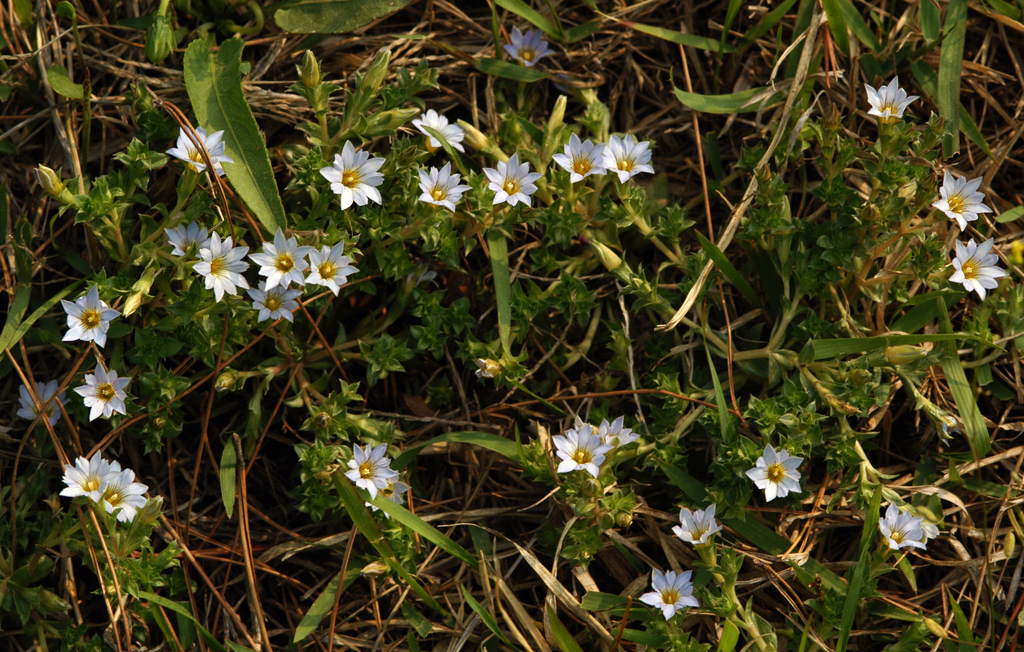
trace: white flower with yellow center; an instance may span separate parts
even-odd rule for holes
[[[64,472],[63,481],[67,486],[60,492],[61,496],[70,497],[87,496],[95,502],[100,502],[109,480],[109,474],[114,470],[120,472],[120,465],[116,462],[111,463],[104,459],[98,450],[89,460],[84,457],[78,457],[74,465],[64,465]]]
[[[404,504],[403,494],[409,490],[411,486],[399,481],[388,481],[387,486],[378,490],[378,495],[390,500],[400,505]],[[380,511],[378,507],[369,502],[363,503],[374,511]],[[384,514],[388,519],[391,516],[385,511]]]
[[[357,268],[351,265],[352,261],[350,257],[343,255],[344,249],[344,242],[340,242],[331,247],[323,246],[320,251],[313,249],[309,254],[310,263],[309,267],[310,273],[306,279],[307,283],[328,287],[337,297],[341,286],[347,282],[347,277],[358,272]]]
[[[614,447],[623,447],[630,444],[639,439],[639,434],[634,433],[630,428],[624,427],[624,417],[620,416],[610,423],[606,420],[602,420],[598,428],[598,435],[601,439],[603,443]]]
[[[933,207],[943,212],[947,217],[956,221],[962,231],[966,231],[967,223],[978,220],[980,213],[989,213],[993,210],[983,203],[985,198],[984,193],[977,191],[983,180],[982,176],[968,181],[966,177],[954,178],[948,171],[944,171],[943,185],[940,189],[940,199],[934,203]]]
[[[906,109],[919,96],[908,96],[905,90],[899,87],[898,75],[886,86],[882,86],[877,90],[872,86],[865,84],[869,104],[871,107],[867,114],[878,117],[878,122],[882,124],[890,124],[902,118]]]
[[[418,118],[412,120],[412,124],[426,137],[426,147],[432,153],[441,148],[442,144],[438,139],[428,133],[423,127],[427,127],[440,133],[452,148],[464,153],[464,148],[461,144],[465,136],[464,130],[456,124],[450,124],[447,118],[434,110],[430,109]]]
[[[107,482],[100,501],[108,514],[116,513],[116,519],[120,522],[131,522],[139,510],[145,506],[147,501],[144,495],[148,490],[148,486],[142,483],[135,482],[135,472],[129,468],[119,472],[113,471],[107,476]]]
[[[644,594],[639,598],[643,603],[661,610],[665,619],[670,620],[677,612],[689,607],[699,608],[699,602],[692,596],[693,586],[691,581],[692,571],[687,571],[677,574],[671,570],[665,573],[655,569],[652,573],[652,585],[653,591]]]
[[[205,288],[214,290],[216,301],[220,301],[225,293],[236,296],[238,287],[249,289],[246,279],[241,275],[248,268],[249,264],[243,260],[249,249],[245,246],[234,247],[232,237],[228,237],[222,242],[218,233],[213,233],[209,242],[208,247],[200,249],[201,261],[195,264],[194,270],[205,278]]]
[[[215,172],[219,176],[224,176],[225,172],[221,163],[234,163],[233,159],[224,154],[225,144],[222,139],[225,130],[217,131],[208,135],[203,127],[196,127],[195,132],[196,137],[206,149]],[[206,164],[201,151],[188,135],[184,128],[180,128],[180,131],[176,146],[166,151],[167,154],[186,162],[189,168],[194,171],[200,173],[206,169]]]
[[[581,142],[577,134],[571,134],[569,143],[564,146],[564,154],[554,154],[552,159],[561,167],[570,173],[570,182],[575,183],[581,181],[591,175],[602,175],[606,172],[603,154],[607,145],[600,144],[596,145],[588,139]]]
[[[994,238],[987,240],[980,245],[976,245],[973,237],[965,247],[960,241],[955,242],[956,255],[952,263],[956,270],[950,278],[950,282],[962,284],[968,292],[975,290],[983,301],[988,289],[994,289],[998,287],[998,283],[996,279],[1007,276],[1007,271],[995,265],[999,260],[998,255],[991,253],[994,242]]]
[[[99,299],[97,286],[93,286],[86,295],[77,299],[74,303],[64,300],[61,303],[67,315],[68,332],[63,336],[63,341],[95,341],[97,345],[101,347],[105,346],[109,325],[112,320],[120,315],[119,311],[111,309],[107,303]]]
[[[507,162],[498,162],[496,168],[487,168],[483,170],[490,182],[488,187],[496,193],[492,203],[495,205],[508,202],[509,207],[521,202],[530,207],[531,203],[530,197],[538,188],[533,182],[539,179],[542,175],[538,173],[529,173],[529,163],[520,163],[517,154],[513,154]]]
[[[381,444],[371,450],[369,446],[364,449],[357,444],[353,446],[353,458],[347,462],[350,469],[345,476],[355,483],[357,487],[363,488],[370,494],[371,498],[376,498],[379,490],[385,489],[397,479],[398,473],[390,468],[391,461],[386,456],[387,444]]]
[[[922,525],[924,519],[900,510],[895,503],[890,503],[884,517],[879,519],[878,527],[890,549],[898,550],[904,547],[912,547],[922,549],[926,549],[926,540]]]
[[[603,151],[603,166],[607,171],[617,175],[620,183],[624,183],[634,176],[642,172],[653,173],[655,169],[649,164],[651,159],[650,141],[639,142],[630,134],[621,139],[616,136],[611,136],[607,145]]]
[[[65,393],[61,393],[52,401],[60,385],[57,380],[51,380],[44,384],[40,382],[35,383],[36,390],[46,418],[51,426],[56,424],[60,417],[60,411],[57,403],[64,405]],[[22,385],[19,394],[19,401],[20,405],[17,415],[29,420],[33,420],[39,415],[35,403],[30,394],[28,388]]]
[[[755,468],[748,470],[745,474],[755,482],[756,486],[764,491],[766,500],[770,502],[777,497],[785,497],[791,492],[800,492],[799,482],[801,475],[797,469],[802,462],[804,458],[790,456],[788,452],[782,449],[777,452],[770,444],[765,447],[763,455],[757,459]]]
[[[595,478],[599,477],[600,467],[604,462],[606,455],[613,447],[602,442],[601,438],[590,424],[577,422],[577,427],[567,430],[564,436],[554,436],[553,441],[556,448],[556,455],[562,460],[557,467],[557,473],[568,473],[578,470],[585,470]]]
[[[681,508],[679,516],[681,526],[674,526],[673,531],[682,541],[687,542],[695,546],[701,546],[709,544],[712,536],[722,529],[715,519],[716,505],[712,504],[705,510],[690,511],[686,508]]]
[[[209,233],[207,229],[200,227],[199,222],[193,222],[187,225],[180,225],[174,229],[164,229],[169,241],[173,248],[171,254],[177,256],[185,256],[193,245],[196,247],[196,251],[209,246]]]
[[[460,201],[464,193],[469,190],[470,186],[460,184],[461,175],[457,173],[451,174],[451,164],[449,163],[439,170],[432,167],[429,172],[421,168],[418,172],[420,181],[419,185],[422,193],[419,199],[427,203],[445,207],[452,211],[456,210],[455,204]]]
[[[511,57],[517,60],[522,66],[533,67],[540,59],[553,53],[548,44],[542,37],[540,30],[530,30],[524,35],[517,27],[513,27],[511,35],[511,43],[503,46],[506,53]]]
[[[257,321],[261,322],[268,319],[284,319],[293,323],[293,310],[300,308],[296,299],[301,295],[301,291],[291,289],[287,286],[279,285],[269,289],[262,281],[258,289],[248,289],[247,293],[253,301],[253,308],[259,311]]]
[[[266,277],[266,288],[271,289],[279,285],[286,286],[293,282],[300,286],[305,285],[304,272],[308,266],[306,258],[312,247],[298,245],[296,237],[286,238],[279,227],[275,234],[273,243],[263,242],[263,252],[250,254],[249,258],[260,266],[259,274]]]
[[[350,141],[345,143],[341,154],[335,154],[334,166],[320,169],[320,174],[331,183],[331,191],[338,195],[342,209],[348,209],[353,203],[363,207],[370,201],[381,204],[382,198],[377,188],[383,181],[383,175],[378,172],[386,159],[377,157],[371,159],[369,152],[357,151]]]
[[[475,361],[478,366],[478,368],[475,373],[478,378],[493,378],[501,373],[502,367],[499,362],[491,359],[482,359],[482,358]]]
[[[93,374],[86,374],[84,378],[85,385],[76,388],[75,392],[82,396],[84,404],[91,408],[90,415],[90,422],[101,416],[108,418],[114,413],[126,414],[125,400],[127,396],[124,388],[131,382],[129,377],[120,378],[115,371],[105,371],[98,362]]]

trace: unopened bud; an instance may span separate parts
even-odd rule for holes
[[[631,513],[619,513],[616,518],[616,522],[619,527],[627,528],[632,524],[633,518]]]
[[[477,378],[493,378],[501,373],[502,367],[500,363],[491,359],[477,359],[476,362],[479,368],[476,372]]]
[[[391,129],[396,129],[420,114],[419,108],[405,108],[403,109],[393,109],[388,111],[382,112],[387,118],[386,128]]]
[[[391,55],[390,50],[384,49],[377,57],[371,65],[366,74],[363,78],[361,86],[369,90],[374,93],[378,91],[386,75]]]
[[[944,639],[948,638],[948,635],[940,624],[930,618],[925,617],[924,620],[925,625],[931,633],[937,637]]]
[[[326,412],[320,412],[315,415],[314,420],[314,426],[320,429],[325,429],[331,424],[332,418],[330,414]]]
[[[319,64],[316,58],[311,50],[307,50],[303,57],[302,63],[297,69],[301,82],[307,87],[312,88],[316,87],[321,81],[321,72]]]
[[[913,181],[901,186],[898,190],[898,196],[906,200],[912,199],[916,194],[918,187],[917,181]]]
[[[43,165],[39,165],[36,170],[36,176],[44,190],[48,194],[54,197],[58,197],[61,193],[65,191],[65,186],[55,171]]]
[[[154,64],[159,65],[173,50],[176,44],[172,28],[166,16],[161,14],[157,13],[147,31],[145,48],[148,59]]]
[[[1016,541],[1014,532],[1011,530],[1005,535],[1003,543],[1004,550],[1007,560],[1011,559],[1014,554]]]
[[[863,221],[870,222],[875,221],[881,217],[881,213],[877,206],[872,203],[868,203],[861,209],[860,216]]]
[[[840,122],[840,113],[837,106],[831,103],[825,111],[822,118],[823,125],[826,129],[833,130],[838,129]]]
[[[1008,257],[1009,262],[1016,265],[1024,265],[1024,240],[1016,240],[1011,245]]]
[[[491,151],[496,149],[491,142],[489,138],[474,126],[462,120],[458,120],[457,122],[464,132],[464,142],[478,150],[483,151]],[[503,160],[507,161],[507,156]]]
[[[909,364],[926,356],[928,352],[921,347],[910,345],[889,346],[886,350],[886,357],[889,363],[897,366]]]
[[[591,240],[590,244],[598,258],[608,271],[614,271],[622,265],[622,259],[610,248],[596,240]]]
[[[849,415],[860,414],[860,409],[853,405],[840,399],[829,392],[822,390],[820,392],[826,401],[832,409],[843,414]]]
[[[380,561],[375,561],[368,564],[362,569],[361,574],[364,575],[374,577],[381,575],[387,570],[387,565]]]
[[[132,292],[127,299],[124,307],[123,316],[126,317],[134,313],[142,304],[145,299],[150,298],[149,291],[154,280],[158,266],[153,265],[147,268],[137,282],[132,285]]]
[[[553,134],[555,130],[563,125],[565,110],[566,110],[567,100],[566,96],[560,95],[557,99],[548,121],[548,133]]]
[[[238,372],[235,370],[227,367],[217,378],[214,385],[215,392],[229,391],[233,389],[238,379]]]

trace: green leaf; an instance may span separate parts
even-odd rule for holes
[[[624,608],[629,602],[628,598],[619,595],[593,591],[588,591],[584,596],[581,602],[582,609],[593,612],[608,611],[617,608]]]
[[[4,351],[12,346],[22,338],[36,321],[49,311],[62,299],[75,291],[85,281],[79,280],[59,292],[34,311],[22,323],[17,323],[14,318],[19,307],[19,299],[23,290],[28,290],[27,286],[23,286],[16,295],[3,330],[0,334],[0,351]],[[21,302],[25,302],[27,298],[21,298]],[[21,308],[21,314],[24,313],[25,308]],[[20,315],[16,316],[20,319]]]
[[[428,132],[428,134],[440,142],[444,151],[455,164],[463,180],[467,178],[468,174],[461,157],[458,151],[454,149],[441,132],[422,123],[421,127]]]
[[[910,585],[912,590],[915,594],[918,592],[918,588],[915,575],[911,564],[908,557],[903,556],[898,563],[899,569]]]
[[[377,497],[371,501],[372,504],[386,513],[395,520],[455,557],[475,568],[479,565],[478,560],[461,546],[420,518],[389,498],[378,493]]]
[[[729,44],[721,44],[713,39],[691,34],[687,34],[677,31],[630,21],[621,21],[622,24],[629,28],[681,45],[723,54],[735,53],[735,47]]]
[[[229,519],[232,517],[234,504],[236,499],[236,476],[237,458],[233,440],[229,440],[224,447],[220,462],[220,485],[222,498],[225,508],[226,514]]]
[[[495,634],[505,645],[519,652],[519,651],[508,639],[500,629],[496,620],[493,615],[489,612],[473,597],[471,593],[464,585],[460,585],[463,596],[467,603],[473,611],[479,615],[481,619],[491,632]]]
[[[943,341],[943,350],[942,367],[959,413],[964,424],[967,438],[976,459],[980,459],[988,453],[991,447],[990,435],[976,402],[974,393],[967,380],[957,352],[956,338]],[[938,301],[939,325],[941,334],[952,334],[952,327],[945,299],[940,297]]]
[[[959,114],[960,131],[990,157],[995,158],[976,123],[961,102]],[[938,77],[934,70],[927,64],[920,60],[911,64],[911,69],[923,92],[936,99],[938,92]]]
[[[967,0],[950,0],[947,11],[944,27],[945,34],[941,48],[938,77],[938,93],[936,97],[940,115],[947,120],[947,130],[943,140],[943,153],[947,159],[959,151],[960,85],[966,29],[967,7]]]
[[[959,646],[960,652],[972,652],[976,649],[974,645],[975,641],[970,624],[964,612],[949,588],[947,586],[947,591],[949,599],[949,603],[954,614],[954,619],[957,631],[957,637],[961,643]]]
[[[760,300],[758,295],[750,285],[736,269],[724,254],[719,247],[705,238],[701,233],[695,232],[703,249],[708,256],[723,273],[733,285],[737,287],[750,301],[756,305],[760,305]]]
[[[732,652],[735,648],[739,639],[739,630],[732,622],[728,620],[724,622],[723,630],[717,650],[717,652]]]
[[[926,41],[930,43],[938,40],[940,32],[940,7],[935,3],[928,0],[919,3],[920,15],[920,23],[921,29]]]
[[[338,591],[341,578],[340,571],[328,584],[304,616],[296,628],[293,638],[293,643],[298,643],[306,638],[315,631],[321,621],[332,612]],[[359,569],[347,569],[345,580],[341,585],[342,593],[360,574]]]
[[[849,55],[849,47],[846,21],[840,5],[840,0],[822,0],[822,6],[826,14],[830,31],[838,49],[845,55]]]
[[[564,41],[569,44],[577,42],[586,38],[597,32],[601,26],[601,21],[590,21],[573,27],[566,31]]]
[[[710,372],[712,378],[720,424],[720,431],[723,441],[727,442],[731,440],[733,425],[732,421],[729,416],[726,399],[705,337],[704,342],[704,346]]]
[[[520,461],[516,443],[512,441],[493,434],[474,431],[460,431],[447,433],[418,444],[407,449],[393,461],[391,468],[397,471],[405,469],[416,457],[423,448],[438,443],[466,443],[476,445],[494,451],[514,461]]]
[[[547,74],[539,70],[491,58],[483,58],[476,62],[476,67],[480,72],[498,77],[515,81],[530,82],[535,82],[547,77]]]
[[[508,246],[505,234],[495,228],[487,232],[487,239],[492,267],[497,307],[499,331],[503,351],[506,356],[511,357],[511,286],[508,257]]]
[[[747,32],[742,39],[742,43],[750,43],[762,37],[785,17],[797,0],[786,0],[771,11]]]
[[[562,652],[582,652],[582,650],[569,632],[559,620],[555,612],[552,608],[548,607],[547,610],[548,620],[553,638],[555,639],[556,643]]]
[[[209,132],[224,130],[225,153],[235,161],[224,166],[228,178],[240,196],[271,234],[285,225],[285,213],[264,140],[242,91],[241,54],[244,43],[239,38],[223,41],[218,52],[212,53],[206,40],[196,39],[187,48],[184,59],[184,73],[187,91],[199,122]]]
[[[274,20],[283,30],[295,33],[338,34],[350,32],[409,5],[412,0],[298,0],[294,2],[283,3],[274,14]]]
[[[882,493],[879,486],[873,496],[865,517],[860,546],[859,563],[848,571],[852,576],[842,612],[839,631],[840,635],[836,647],[836,652],[845,652],[853,628],[854,620],[866,584],[871,572],[871,565],[872,543],[877,529]],[[870,592],[870,586],[866,590]]]
[[[985,343],[982,338],[964,333],[948,333],[944,334],[904,335],[881,336],[861,338],[852,338],[825,340],[810,340],[807,345],[813,352],[813,361],[828,359],[855,353],[862,353],[883,350],[891,346],[920,344],[930,342],[941,342],[954,343],[959,339],[972,340]]]
[[[719,114],[730,114],[757,111],[767,98],[768,105],[782,98],[782,92],[772,93],[770,89],[756,88],[729,94],[717,95],[706,95],[691,93],[675,88],[674,91],[677,98],[684,106],[704,113]]]
[[[210,647],[216,652],[227,652],[224,648],[211,633],[200,624],[188,609],[174,601],[146,591],[137,591],[138,598],[152,602],[183,616],[193,623],[194,623],[200,634]]]
[[[403,601],[401,605],[401,610],[403,614],[421,638],[429,635],[433,628],[433,624],[413,605],[411,601]]]
[[[84,99],[84,89],[83,85],[72,82],[66,68],[60,64],[54,64],[47,72],[47,80],[53,90],[60,95],[73,99],[81,100]]]
[[[838,0],[839,8],[850,29],[858,38],[861,42],[873,51],[879,51],[881,46],[875,35],[850,0]],[[927,3],[930,0],[922,0]]]
[[[995,218],[998,223],[1005,223],[1017,220],[1022,216],[1024,216],[1024,205],[1018,206],[1002,213]]]
[[[559,27],[544,17],[538,12],[520,0],[494,0],[496,5],[512,12],[531,23],[540,29],[550,37],[559,41],[563,40],[563,34]]]

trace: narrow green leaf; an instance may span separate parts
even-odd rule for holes
[[[628,598],[619,595],[593,591],[588,591],[584,596],[581,602],[582,608],[590,612],[608,611],[615,608],[624,608],[629,602]]]
[[[981,338],[964,333],[948,333],[944,334],[904,335],[879,336],[864,338],[852,338],[825,340],[812,340],[807,343],[814,351],[813,360],[829,359],[845,355],[883,350],[888,347],[902,345],[913,345],[931,342],[941,342],[954,343],[959,339],[972,340],[984,343]]]
[[[394,460],[391,468],[397,471],[405,469],[416,457],[424,447],[439,443],[466,443],[476,445],[494,451],[514,461],[520,461],[516,443],[512,441],[493,434],[474,431],[460,431],[447,433],[408,448]]]
[[[531,7],[520,0],[494,0],[496,5],[510,11],[531,23],[552,38],[559,41],[563,40],[563,35],[558,27]]]
[[[0,332],[0,350],[6,349],[13,343],[12,338],[19,325],[28,307],[31,297],[31,287],[28,285],[21,285],[16,294],[13,301],[9,305],[6,321],[2,332]]]
[[[705,337],[704,346],[710,372],[712,378],[720,424],[720,431],[723,441],[728,442],[732,437],[733,425],[729,415],[725,396]]]
[[[956,340],[943,340],[943,352],[942,367],[959,413],[964,423],[967,438],[976,459],[980,459],[988,453],[991,447],[990,435],[976,402],[974,393],[967,380],[957,352]],[[941,334],[952,334],[952,326],[945,300],[940,297],[938,301],[939,325]]]
[[[575,43],[584,39],[595,33],[601,28],[601,21],[590,21],[568,29],[565,34],[565,43],[570,44]]]
[[[939,39],[940,32],[940,9],[938,5],[930,0],[924,0],[919,3],[920,15],[920,23],[921,29],[926,41],[931,43]]]
[[[477,559],[460,545],[423,520],[389,498],[379,494],[371,503],[386,513],[392,518],[453,556],[475,568],[480,564]]]
[[[226,640],[226,645],[230,648],[232,652],[255,652],[253,649],[230,640]]]
[[[409,5],[413,0],[299,0],[294,2],[282,3],[274,14],[274,20],[281,29],[289,32],[305,34],[340,34],[350,32]]]
[[[1022,18],[1022,12],[1021,8],[1003,0],[985,0],[984,4],[989,6],[1000,14],[1019,22]]]
[[[717,652],[732,652],[735,648],[739,639],[739,630],[732,622],[727,620],[724,624],[723,630],[717,650]]]
[[[547,607],[548,622],[553,636],[558,646],[562,652],[583,652],[578,644],[561,622],[559,620],[553,608]]]
[[[70,76],[66,68],[60,64],[54,64],[47,72],[47,80],[53,90],[60,95],[73,99],[82,100],[84,97],[84,88],[82,84],[78,84],[71,81]]]
[[[938,77],[938,93],[936,97],[940,115],[947,120],[947,130],[943,140],[944,157],[948,158],[959,151],[960,85],[966,29],[967,7],[967,0],[949,0],[944,27],[945,34],[941,48]]]
[[[695,232],[703,249],[708,256],[735,287],[741,291],[750,301],[756,305],[760,305],[759,295],[755,291],[732,264],[717,245],[711,242],[699,232]]]
[[[293,643],[297,643],[305,639],[315,631],[321,621],[331,613],[341,584],[340,590],[344,592],[360,575],[360,570],[353,568],[347,570],[344,582],[340,582],[341,578],[340,572],[331,580],[314,602],[310,609],[303,617],[296,629],[293,638]]]
[[[719,39],[719,51],[721,52],[724,48],[726,44],[726,39],[737,15],[743,4],[743,0],[730,0],[729,3],[723,28],[722,33]]]
[[[961,643],[959,647],[960,652],[974,652],[975,648],[975,639],[969,622],[964,612],[955,598],[951,591],[947,586],[947,590],[950,605],[954,614],[954,619],[957,631],[957,637]]]
[[[961,102],[959,111],[960,131],[966,136],[988,156],[994,158],[993,154],[976,123]],[[922,91],[933,98],[937,98],[938,92],[938,76],[932,68],[920,59],[911,64],[911,69]]]
[[[24,321],[17,323],[12,321],[13,312],[9,315],[3,330],[0,334],[0,351],[8,349],[20,340],[37,320],[52,309],[58,302],[76,290],[85,281],[80,279],[57,293],[29,315]],[[15,297],[15,303],[17,303],[21,289]]]
[[[1024,216],[1024,205],[1018,206],[1002,213],[995,218],[998,223],[1005,223],[1017,220],[1022,216]]]
[[[781,99],[784,93],[780,92],[772,93],[770,89],[756,88],[729,94],[717,95],[706,95],[690,93],[675,87],[674,91],[677,98],[684,106],[704,113],[719,114],[728,114],[757,111],[764,104],[770,104]]]
[[[917,594],[918,590],[915,573],[908,557],[903,556],[898,563],[899,569],[910,585],[913,592]]]
[[[226,652],[225,648],[217,640],[209,631],[200,624],[188,609],[174,601],[146,591],[137,591],[138,598],[152,602],[183,616],[193,623],[194,623],[200,634],[210,647],[216,652]]]
[[[495,228],[487,232],[487,238],[492,268],[497,306],[499,333],[504,354],[511,358],[511,286],[507,242],[505,234]]]
[[[473,611],[479,615],[481,619],[491,632],[496,636],[507,646],[518,652],[519,651],[509,640],[501,630],[494,616],[489,612],[473,597],[471,593],[464,585],[460,585],[463,596],[467,603]]]
[[[222,498],[225,508],[226,514],[229,519],[232,517],[234,504],[236,499],[236,471],[237,461],[236,452],[232,441],[229,440],[224,447],[220,461],[220,485]]]
[[[850,0],[837,0],[839,5],[840,10],[850,29],[858,38],[861,42],[872,50],[876,52],[880,50],[881,46],[877,38],[856,8]],[[930,0],[923,0],[924,3]]]
[[[872,552],[871,544],[877,530],[878,519],[882,494],[879,486],[873,496],[866,514],[861,538],[859,560],[858,564],[850,569],[848,576],[851,576],[849,590],[846,595],[839,628],[840,634],[836,647],[836,652],[845,652],[851,635],[857,610],[871,570],[870,560]]]
[[[620,21],[624,26],[677,44],[722,54],[735,53],[735,47],[729,44],[723,45],[713,39],[697,35],[687,34],[677,31],[630,21]]]
[[[482,58],[476,64],[476,68],[481,72],[498,77],[515,81],[530,82],[535,82],[547,77],[547,74],[539,70],[491,58]]]
[[[905,315],[891,325],[891,330],[909,333],[915,333],[920,330],[926,325],[934,321],[938,316],[937,298],[945,294],[949,304],[954,304],[962,298],[965,293],[953,290],[946,295],[945,291],[933,292],[916,296],[901,307],[913,306]]]
[[[797,0],[786,0],[767,14],[743,36],[742,43],[749,43],[755,41],[765,35],[768,31],[782,20],[787,14]]]
[[[846,22],[839,0],[822,0],[822,6],[826,14],[830,31],[837,47],[843,55],[849,55],[849,47]]]
[[[240,196],[271,234],[285,225],[285,213],[264,140],[242,91],[241,55],[244,44],[239,38],[223,41],[218,52],[212,53],[206,40],[196,39],[187,48],[184,59],[184,73],[187,91],[200,124],[209,132],[224,130],[225,153],[234,160],[234,164],[224,164],[226,175]]]
[[[433,624],[413,605],[411,601],[402,601],[401,610],[403,614],[421,638],[429,635],[433,628]]]
[[[455,164],[464,182],[468,174],[461,157],[456,149],[454,149],[441,132],[423,124],[422,128],[426,130],[430,135],[441,143],[442,148],[449,157]]]

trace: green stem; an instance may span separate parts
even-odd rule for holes
[[[503,351],[506,356],[512,357],[511,350],[511,287],[508,254],[508,245],[504,233],[493,228],[487,234],[487,239],[491,261],[497,305],[499,332]]]

